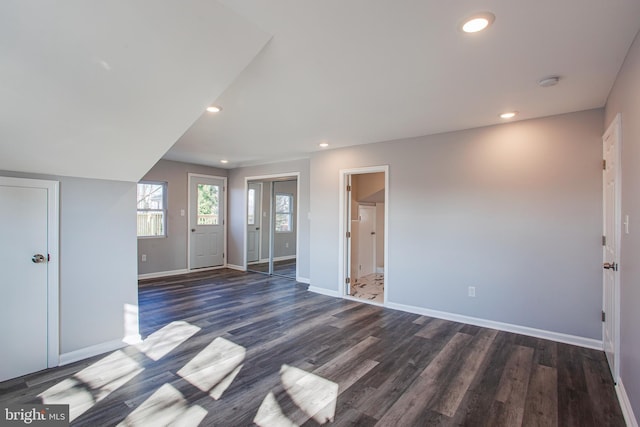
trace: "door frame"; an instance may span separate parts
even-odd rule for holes
[[[60,353],[59,344],[59,230],[59,181],[8,177],[0,176],[0,185],[31,188],[41,188],[47,190],[47,248],[50,258],[47,264],[47,368],[59,366]]]
[[[376,166],[344,169],[339,170],[339,199],[338,256],[338,287],[341,297],[375,305],[388,305],[389,275],[389,228],[388,224],[389,218],[389,165],[380,165]],[[348,249],[349,241],[346,237],[346,233],[348,229],[347,207],[349,203],[349,195],[347,191],[347,186],[350,176],[371,173],[378,173],[382,171],[385,175],[384,238],[384,291],[383,296],[384,300],[383,304],[361,299],[354,298],[347,294],[346,278],[349,277],[350,272],[348,271],[349,265],[347,257],[350,256]]]
[[[228,225],[227,214],[228,210],[227,183],[227,177],[209,175],[194,173],[188,173],[187,188],[187,269],[190,273],[192,271],[191,266],[191,230],[192,226],[191,221],[191,209],[192,203],[191,184],[193,178],[199,178],[218,179],[223,181],[223,198],[224,202],[223,213],[223,264],[220,266],[202,268],[198,268],[197,271],[205,271],[219,269],[227,267],[227,229]]]
[[[618,260],[613,260],[620,265],[621,251],[621,216],[622,212],[621,207],[621,178],[622,158],[621,154],[622,132],[621,114],[618,113],[607,128],[602,137],[603,149],[603,156],[605,148],[605,139],[608,134],[615,132],[616,137],[613,141],[616,161],[615,181],[616,185],[614,207],[614,246]],[[620,367],[620,271],[616,271],[614,275],[614,299],[613,303],[615,312],[613,320],[614,335],[613,333],[614,344],[614,365],[612,372],[613,379],[615,384],[619,383]],[[606,198],[605,175],[603,170],[603,236],[605,235],[606,222]],[[606,295],[604,270],[603,269],[602,280],[603,285],[602,292],[603,299],[602,303],[603,313],[606,309],[605,304],[605,293]],[[604,347],[605,331],[606,323],[602,322],[603,350],[607,350]],[[606,252],[604,245],[602,259],[603,263],[607,261],[605,258]]]
[[[300,215],[300,211],[299,207],[300,203],[300,171],[283,173],[253,176],[246,176],[244,179],[244,190],[243,197],[244,211],[243,226],[243,271],[247,271],[247,231],[248,223],[247,219],[248,215],[248,202],[247,198],[249,181],[253,181],[260,180],[278,178],[295,177],[297,183],[296,188],[296,242],[296,281],[298,281],[299,275],[299,257]],[[264,187],[262,189],[264,192]]]

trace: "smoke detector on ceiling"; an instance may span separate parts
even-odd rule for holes
[[[544,87],[549,87],[554,86],[559,82],[560,78],[559,76],[548,76],[538,81],[539,86]]]

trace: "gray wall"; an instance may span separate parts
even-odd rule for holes
[[[637,329],[640,324],[640,285],[640,265],[637,261],[640,257],[640,173],[640,102],[640,35],[636,39],[631,48],[610,94],[606,107],[605,127],[609,125],[619,112],[622,116],[622,215],[629,215],[630,223],[628,235],[623,233],[621,244],[620,277],[621,293],[620,332],[621,358],[620,375],[636,416],[640,416],[640,337]]]
[[[338,292],[338,261],[339,169],[389,164],[388,234],[389,264],[384,267],[390,302],[431,309],[601,340],[601,231],[602,227],[601,154],[601,136],[603,132],[603,110],[582,112],[470,130],[314,153],[311,160],[311,285]],[[476,298],[467,297],[467,286],[476,286]]]
[[[16,177],[55,180],[60,182],[60,348],[62,354],[92,346],[123,339],[127,335],[137,335],[137,320],[128,329],[125,324],[125,310],[130,306],[136,314],[138,302],[136,261],[136,183],[26,174],[0,171],[0,175]]]
[[[187,269],[188,203],[188,174],[193,173],[216,176],[227,177],[227,170],[179,162],[165,160],[161,160],[141,179],[143,180],[167,182],[168,209],[167,230],[167,238],[144,238],[138,239],[138,274],[144,274]],[[141,258],[143,254],[147,254],[147,261],[142,263]],[[180,216],[182,208],[186,216]]]
[[[245,177],[300,172],[300,178],[298,182],[300,189],[300,199],[298,203],[299,215],[298,231],[299,237],[297,252],[297,264],[299,277],[303,279],[309,278],[309,256],[310,232],[308,214],[310,210],[310,163],[308,159],[299,160],[233,169],[229,171],[229,223],[228,246],[229,255],[228,262],[233,265],[242,266],[245,258],[244,247],[246,203],[245,184]]]

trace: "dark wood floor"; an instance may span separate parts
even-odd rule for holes
[[[273,273],[276,275],[283,276],[295,279],[296,277],[296,258],[287,260],[274,261]],[[268,261],[264,263],[257,263],[248,265],[248,270],[255,272],[268,273],[269,267]]]
[[[569,345],[386,309],[353,301],[327,297],[307,291],[305,286],[290,280],[251,273],[223,270],[141,282],[139,294],[141,332],[146,343],[70,365],[0,383],[0,404],[70,400],[76,402],[74,425],[99,426],[117,425],[164,425],[173,422],[189,425],[248,426],[318,425],[328,421],[335,425],[422,426],[432,425],[507,426],[621,426],[625,425],[603,353]]]

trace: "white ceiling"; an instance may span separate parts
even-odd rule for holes
[[[640,0],[538,0],[534,1],[478,0],[221,0],[221,2],[273,36],[267,45],[215,102],[225,109],[216,115],[203,113],[168,152],[164,158],[227,167],[232,167],[309,156],[321,141],[328,141],[333,148],[483,126],[501,122],[497,114],[507,110],[519,110],[519,120],[602,107],[629,47],[640,26]],[[485,33],[466,35],[456,29],[461,19],[480,11],[492,11],[497,19]],[[553,73],[562,76],[559,86],[540,88],[536,81]],[[231,161],[225,166],[218,162],[223,158]]]
[[[541,0],[524,2],[509,0],[218,0],[157,1],[153,0],[2,0],[0,8],[0,170],[120,180],[138,181],[161,157],[228,168],[310,156],[324,140],[334,148],[488,125],[499,122],[498,113],[512,109],[520,110],[519,120],[593,108],[602,107],[627,51],[640,26],[640,0]],[[492,11],[496,22],[485,33],[466,35],[456,29],[463,18],[478,11]],[[559,86],[540,89],[535,81],[552,73],[562,76]],[[216,116],[203,111],[212,102],[224,107]]]
[[[160,1],[152,0],[61,0],[57,1],[1,0],[0,10],[0,170],[7,170],[95,178],[138,181],[200,115],[204,108],[223,92],[269,40],[270,35],[218,2],[205,0]]]

